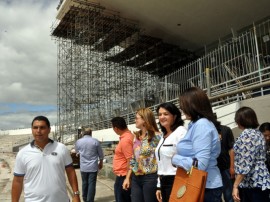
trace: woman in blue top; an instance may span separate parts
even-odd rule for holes
[[[180,108],[183,112],[187,120],[190,120],[187,133],[183,139],[177,144],[177,154],[173,156],[172,160],[172,164],[178,167],[181,167],[188,171],[191,168],[194,157],[198,159],[198,168],[201,170],[205,170],[208,174],[205,193],[204,202],[220,202],[222,193],[222,180],[220,172],[217,166],[217,158],[220,154],[221,148],[219,136],[216,128],[219,127],[220,124],[216,119],[213,113],[210,102],[207,96],[204,91],[199,88],[195,87],[191,87],[181,94],[180,99]]]
[[[235,121],[237,124],[239,129],[243,130],[239,137],[236,141],[234,145],[234,154],[235,152],[234,166],[236,175],[235,180],[233,187],[233,195],[234,201],[239,202],[241,198],[241,202],[266,202],[270,201],[270,175],[267,168],[265,163],[266,157],[265,139],[263,135],[260,131],[256,129],[259,125],[256,114],[254,110],[248,107],[242,107],[238,109],[235,115]]]

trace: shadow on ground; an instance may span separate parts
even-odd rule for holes
[[[97,198],[96,197],[95,202],[114,202],[114,196],[109,196],[107,197]]]

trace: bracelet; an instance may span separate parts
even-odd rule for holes
[[[79,196],[80,195],[80,191],[76,191],[73,193],[73,197],[77,196],[75,195]]]

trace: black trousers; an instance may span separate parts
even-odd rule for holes
[[[159,175],[161,187],[162,201],[163,202],[169,202],[169,200],[172,189],[175,176],[174,175],[170,175],[166,176],[167,175],[161,175],[160,177]]]

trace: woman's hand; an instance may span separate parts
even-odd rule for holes
[[[130,188],[130,179],[129,178],[125,178],[125,179],[122,186],[124,190],[126,190]]]
[[[156,195],[158,202],[162,202],[162,199],[161,190],[157,190],[156,193]]]
[[[239,192],[238,187],[234,186],[233,185],[232,197],[233,195],[233,200],[237,202],[240,202]]]
[[[245,175],[241,174],[237,174],[235,180],[233,187],[232,196],[233,196],[233,200],[237,202],[240,202],[239,191],[238,186],[239,188],[239,185],[241,182],[245,177]]]

